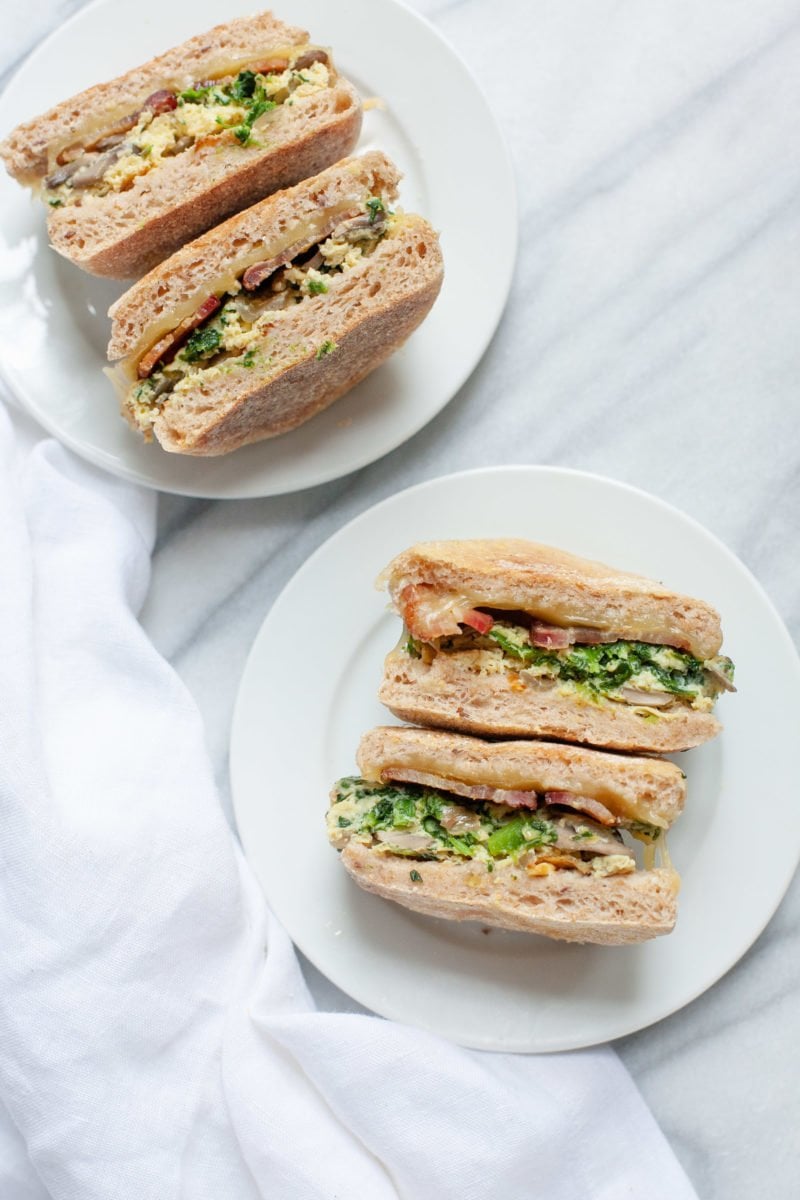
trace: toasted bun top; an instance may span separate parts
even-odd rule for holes
[[[469,600],[471,606],[522,611],[557,625],[582,625],[616,633],[619,638],[671,645],[688,650],[702,661],[713,656],[720,650],[722,638],[719,615],[711,605],[703,601],[675,593],[658,582],[523,539],[493,539],[419,543],[396,557],[381,575],[378,584],[386,582],[395,605],[405,586],[423,583],[441,591],[456,593]]]
[[[117,78],[94,86],[64,101],[37,117],[17,127],[0,146],[0,154],[9,172],[22,183],[33,184],[48,172],[48,149],[79,141],[90,133],[110,125],[139,106],[153,92],[162,88],[182,90],[201,80],[236,71],[266,53],[307,44],[310,37],[305,30],[284,24],[267,11],[252,16],[236,18],[196,36]]]
[[[535,740],[492,742],[471,736],[408,726],[375,728],[362,736],[357,756],[358,767],[366,779],[381,781],[384,771],[400,767],[470,784],[535,791],[566,790],[599,801],[618,816],[668,827],[682,811],[685,798],[685,778],[678,767],[664,760],[618,754]]]
[[[195,310],[211,293],[220,295],[236,286],[236,281],[248,266],[277,255],[296,243],[311,245],[326,234],[331,222],[361,206],[368,197],[376,194],[391,202],[396,198],[400,172],[382,151],[372,151],[361,156],[344,159],[311,178],[271,196],[231,218],[186,245],[138,281],[111,306],[112,334],[107,354],[111,360],[137,355]]]

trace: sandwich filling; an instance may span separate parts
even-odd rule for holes
[[[299,304],[322,303],[334,279],[357,266],[370,256],[399,220],[379,196],[369,196],[348,215],[338,214],[322,238],[311,245],[293,246],[270,259],[248,266],[223,295],[211,294],[194,313],[147,350],[135,368],[140,381],[129,392],[125,404],[134,423],[147,435],[169,396],[185,394],[223,374],[260,365],[280,367],[271,354],[270,334]],[[318,360],[337,350],[335,342],[326,339],[313,349]],[[289,350],[307,352],[309,348],[293,346]]]
[[[491,872],[498,860],[510,860],[533,877],[549,875],[560,869],[601,877],[633,873],[638,868],[633,849],[623,839],[623,831],[647,845],[645,866],[653,866],[657,841],[669,866],[661,828],[606,813],[605,824],[585,812],[593,802],[564,791],[537,792],[471,787],[454,780],[441,780],[439,788],[392,778],[397,772],[386,769],[381,782],[374,783],[357,776],[340,779],[334,787],[327,816],[328,839],[340,851],[354,838],[375,852],[417,860],[474,860]]]
[[[418,596],[408,596],[423,589],[417,584],[401,592],[401,609],[406,625],[401,645],[404,653],[429,664],[437,654],[465,654],[469,670],[479,675],[505,675],[511,687],[578,695],[597,703],[609,701],[644,710],[642,715],[654,716],[682,705],[701,712],[709,712],[721,691],[733,691],[734,664],[724,655],[702,661],[680,647],[624,639],[611,632],[580,626],[560,626],[541,621],[528,614],[503,612],[460,606],[457,612],[427,608],[421,618]]]
[[[60,148],[44,181],[44,196],[52,207],[80,204],[85,196],[98,197],[129,189],[137,177],[148,173],[165,161],[198,146],[225,144],[261,148],[267,114],[282,105],[292,105],[332,85],[336,78],[326,50],[301,47],[267,56],[251,68],[218,78],[201,81],[182,91],[160,89],[148,96],[139,110],[111,121],[107,129],[90,134],[90,140]]]

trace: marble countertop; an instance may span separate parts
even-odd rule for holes
[[[509,304],[497,335],[476,371],[446,410],[406,445],[366,469],[328,485],[277,499],[218,503],[162,496],[152,587],[143,615],[144,627],[189,686],[203,713],[220,788],[228,801],[227,750],[233,700],[249,647],[273,599],[307,555],[352,516],[403,487],[454,470],[503,462],[556,464],[595,471],[644,488],[691,514],[731,547],[760,579],[795,636],[800,632],[800,597],[794,565],[800,495],[798,460],[800,177],[795,118],[800,102],[800,4],[777,0],[751,5],[685,0],[600,0],[561,5],[503,0],[415,0],[414,6],[438,26],[478,77],[508,139],[519,179],[521,247]],[[742,961],[714,988],[673,1017],[616,1045],[703,1200],[796,1196],[796,1138],[800,1109],[793,1050],[800,1041],[800,888],[796,879],[773,921]],[[3,75],[53,26],[81,5],[74,0],[37,0],[4,16]],[[320,1003],[345,1010],[357,1007],[306,964],[307,976]]]

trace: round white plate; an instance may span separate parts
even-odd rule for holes
[[[358,151],[382,147],[404,171],[400,201],[405,210],[421,212],[441,233],[446,278],[439,298],[423,325],[391,360],[335,405],[294,432],[217,459],[183,458],[144,444],[119,416],[116,395],[102,372],[110,326],[106,311],[125,286],[91,278],[47,248],[44,208],[0,170],[0,371],[18,398],[46,429],[87,459],[112,472],[165,491],[217,499],[273,495],[312,486],[353,471],[394,449],[432,419],[460,388],[479,361],[497,325],[507,296],[516,252],[517,222],[514,183],[509,156],[487,104],[466,67],[431,25],[395,0],[350,0],[344,5],[322,0],[289,0],[274,7],[278,15],[309,30],[314,41],[333,46],[338,66],[365,97],[380,96],[386,108],[367,111]],[[0,99],[0,134],[102,77],[108,79],[221,20],[220,7],[211,0],[98,0],[60,27],[25,62]],[[236,5],[236,16],[263,8],[258,2]],[[490,214],[491,238],[479,236]]]
[[[796,866],[800,847],[800,813],[796,801],[796,736],[800,721],[800,666],[789,636],[764,592],[739,560],[696,522],[646,493],[600,477],[556,468],[498,467],[440,478],[395,495],[357,518],[322,545],[289,582],[264,622],[245,668],[232,725],[231,772],[235,810],[245,851],[277,916],[307,957],[341,989],[382,1015],[420,1026],[467,1046],[504,1051],[557,1051],[599,1043],[643,1028],[684,1006],[721,978],[757,938],[780,901]],[[641,945],[615,948],[563,944],[546,939],[424,917],[361,891],[348,877],[326,839],[324,819],[330,787],[337,777],[353,773],[355,751],[362,731],[393,720],[375,699],[383,658],[398,638],[401,626],[372,582],[392,556],[419,540],[497,536],[528,537],[658,579],[713,603],[722,612],[726,650],[736,662],[738,694],[723,696],[717,709],[726,729],[716,741],[677,757],[688,778],[687,806],[670,837],[670,851],[683,880],[677,926],[672,934]]]

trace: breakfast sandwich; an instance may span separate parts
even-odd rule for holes
[[[109,82],[96,85],[16,128],[0,146],[0,153],[11,176],[40,194],[48,209],[48,233],[54,249],[91,274],[123,279],[141,274],[211,226],[269,194],[316,173],[353,150],[360,131],[363,107],[354,88],[336,72],[330,49],[311,44],[308,33],[264,12],[223,23]]]
[[[362,737],[357,758],[360,775],[340,779],[332,790],[327,817],[328,836],[350,876],[363,889],[425,914],[582,942],[616,945],[641,941],[670,932],[675,924],[679,881],[666,852],[666,831],[682,810],[686,793],[683,774],[673,763],[533,740],[494,742],[445,731],[403,726],[372,729]]]
[[[676,593],[657,582],[531,542],[515,539],[431,542],[417,545],[396,557],[381,575],[405,627],[396,648],[387,657],[379,697],[393,713],[405,720],[490,736],[538,736],[625,750],[664,753],[688,749],[716,736],[721,727],[712,710],[721,691],[734,691],[732,661],[720,653],[722,638],[719,614],[709,603]]]
[[[154,436],[165,450],[192,455],[218,455],[295,428],[332,403],[391,355],[423,320],[438,295],[444,273],[437,234],[423,218],[395,209],[399,171],[384,154],[375,151],[343,161],[235,216],[183,248],[133,286],[109,311],[113,321],[109,357],[120,362],[111,373],[127,420],[149,441]]]

